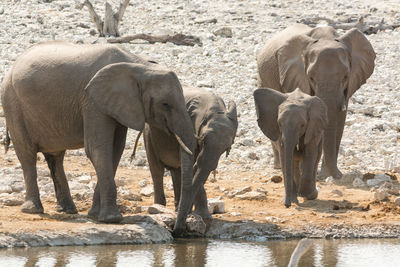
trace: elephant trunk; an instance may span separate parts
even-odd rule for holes
[[[283,153],[280,153],[281,159],[282,169],[284,178],[285,194],[284,203],[286,207],[290,207],[292,202],[297,202],[297,191],[296,186],[294,180],[294,152],[295,148],[298,143],[298,139],[293,132],[292,134],[288,129],[288,133],[283,135],[282,142],[280,146]]]
[[[189,116],[186,112],[184,115],[185,116],[184,123],[180,128],[177,127],[174,132],[180,139],[184,145],[181,145],[180,153],[181,167],[181,195],[178,207],[178,213],[177,218],[173,232],[173,236],[181,236],[185,231],[185,227],[186,219],[188,214],[191,210],[194,196],[193,191],[192,181],[193,177],[193,168],[194,158],[193,153],[188,152],[194,151],[195,145],[195,141],[193,127]]]
[[[326,173],[323,175],[327,176],[331,176],[336,179],[340,179],[342,175],[341,174],[337,167],[337,148],[338,150],[337,141],[337,133],[338,113],[342,110],[342,105],[339,104],[340,101],[331,101],[336,98],[336,97],[328,97],[327,100],[323,98],[324,102],[327,104],[328,110],[328,125],[324,132],[323,141],[323,151],[324,155],[323,160],[323,168],[325,168]]]
[[[306,145],[304,153],[301,176],[298,187],[299,187],[299,195],[309,200],[317,198],[318,194],[316,187],[316,170],[318,165],[319,157],[319,147],[314,145],[308,144],[310,145]]]

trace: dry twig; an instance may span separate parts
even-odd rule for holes
[[[202,46],[202,41],[201,43],[200,38],[195,36],[189,35],[180,34],[178,33],[179,34],[169,35],[157,35],[139,34],[128,36],[117,38],[111,38],[107,40],[110,43],[126,43],[139,39],[145,40],[151,43],[152,44],[158,42],[163,43],[170,42],[179,45],[193,46],[197,44],[197,45]]]

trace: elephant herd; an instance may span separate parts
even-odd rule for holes
[[[153,61],[130,53],[115,45],[78,45],[57,41],[35,44],[20,56],[1,84],[1,97],[7,125],[6,150],[12,140],[16,154],[22,166],[26,189],[25,201],[21,211],[28,213],[43,213],[43,207],[40,200],[36,170],[37,152],[43,152],[54,184],[59,212],[76,213],[77,209],[71,197],[63,165],[65,150],[83,147],[94,167],[98,178],[89,215],[102,222],[113,223],[123,220],[116,204],[117,192],[114,178],[125,144],[128,127],[143,132],[145,147],[154,186],[154,203],[166,204],[163,186],[164,169],[170,170],[173,182],[177,217],[173,232],[174,237],[184,234],[186,217],[193,210],[204,218],[210,218],[204,185],[211,171],[216,170],[220,156],[224,153],[228,156],[238,128],[238,120],[235,102],[231,102],[226,106],[220,97],[210,92],[196,88],[182,88],[176,74]],[[293,203],[297,203],[297,195],[311,200],[318,196],[315,183],[318,164],[323,151],[322,175],[341,179],[342,174],[337,167],[337,158],[345,121],[349,98],[373,74],[375,54],[370,43],[360,31],[353,29],[340,36],[330,27],[311,28],[300,24],[296,24],[271,37],[257,57],[258,69],[258,89],[254,91],[254,96],[259,128],[271,140],[274,153],[274,167],[283,169],[285,193],[284,205],[288,207]]]

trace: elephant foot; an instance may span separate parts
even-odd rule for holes
[[[39,199],[39,201],[26,200],[21,207],[21,211],[24,213],[36,214],[43,213],[44,211],[43,207]]]
[[[100,210],[100,206],[98,205],[92,205],[91,209],[89,210],[88,215],[89,216],[93,218],[97,219],[99,218]]]
[[[315,189],[314,191],[308,194],[301,194],[299,195],[307,200],[313,200],[317,198],[318,196],[318,190]]]
[[[57,204],[57,211],[59,212],[63,212],[69,214],[77,214],[78,212],[78,211],[72,199],[67,199],[69,200],[61,201]]]
[[[122,221],[123,217],[118,210],[119,209],[112,209],[105,210],[107,209],[102,209],[98,217],[98,221],[108,223],[118,223]]]
[[[331,176],[335,179],[341,179],[343,176],[342,172],[336,167],[333,171],[328,171],[328,170],[324,164],[323,164],[320,171],[317,176],[318,179],[321,180]]]
[[[212,217],[209,211],[207,210],[209,209],[195,209],[195,211],[193,213],[202,217],[203,220],[212,220]]]
[[[178,227],[180,228],[175,227],[172,232],[173,233],[171,233],[174,238],[183,237],[187,234],[186,229],[184,228]]]
[[[285,196],[285,197],[282,201],[286,208],[289,208],[291,205],[291,203],[297,204],[298,205],[299,203],[296,195],[291,195],[293,196]]]

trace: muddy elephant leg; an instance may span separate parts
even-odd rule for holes
[[[279,153],[279,146],[278,148],[276,142],[271,141],[272,149],[273,149],[274,165],[274,169],[281,169],[281,163]]]
[[[43,153],[44,156],[48,165],[55,189],[56,196],[57,200],[57,211],[62,211],[69,214],[75,214],[78,212],[74,203],[71,196],[68,184],[63,166],[63,161],[65,153],[65,150],[57,153]]]
[[[178,208],[180,199],[181,187],[181,168],[174,168],[170,170],[173,184],[174,194],[174,199],[175,209],[177,212]]]

